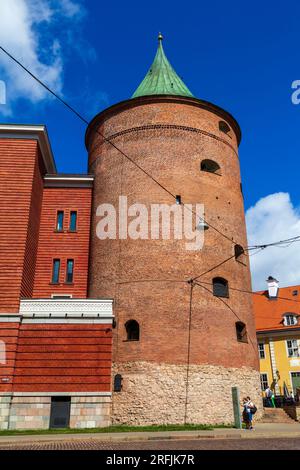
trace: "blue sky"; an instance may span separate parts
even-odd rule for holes
[[[7,7],[6,13],[13,23],[19,18],[19,22],[10,32],[7,20],[0,30],[0,42],[38,74],[88,119],[106,107],[130,97],[144,76],[155,55],[159,30],[164,34],[164,49],[171,63],[195,96],[217,104],[233,114],[240,124],[243,136],[240,148],[240,158],[246,209],[257,204],[260,199],[276,193],[289,193],[293,214],[297,215],[300,204],[299,183],[299,165],[300,143],[299,135],[300,107],[292,104],[292,82],[300,78],[299,41],[300,3],[295,1],[284,3],[254,0],[250,2],[216,0],[212,2],[166,0],[149,2],[131,1],[100,2],[92,0],[2,0],[0,9]],[[85,172],[87,159],[84,143],[85,126],[59,103],[37,90],[38,85],[27,82],[25,89],[22,84],[23,72],[0,55],[0,76],[7,84],[7,105],[0,105],[0,118],[2,122],[45,123],[48,129],[59,172]],[[267,231],[273,229],[266,225],[263,235],[270,241]]]

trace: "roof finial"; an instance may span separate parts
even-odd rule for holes
[[[158,41],[162,41],[163,40],[163,36],[159,31],[158,37]]]

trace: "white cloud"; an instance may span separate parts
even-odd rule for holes
[[[67,17],[74,19],[74,17],[80,17],[84,16],[85,12],[81,5],[70,0],[60,0],[59,3],[61,9]]]
[[[86,13],[80,3],[69,0],[0,0],[0,44],[19,60],[34,74],[57,92],[61,93],[63,84],[63,63],[62,48],[59,40],[56,36],[49,40],[50,27],[60,20],[68,21],[70,28],[74,21],[79,19]],[[0,108],[3,114],[11,114],[13,103],[20,98],[24,98],[34,103],[44,99],[50,98],[48,93],[24,71],[0,50],[0,79],[5,80],[7,92],[7,104]],[[39,34],[42,27],[43,34]],[[48,40],[46,46],[44,40]]]
[[[289,194],[280,192],[265,197],[261,199],[252,207],[247,210],[246,217],[248,240],[249,246],[254,245],[270,243],[280,240],[291,238],[300,235],[300,210],[293,206]],[[296,242],[287,247],[270,247],[250,257],[250,261],[253,287],[254,290],[261,290],[266,288],[266,280],[269,275],[276,277],[279,281],[281,286],[300,284],[300,242]]]

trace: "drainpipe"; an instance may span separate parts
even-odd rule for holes
[[[269,339],[270,356],[272,372],[273,381],[275,382],[275,395],[280,395],[280,391],[278,383],[278,376],[277,371],[275,354],[274,343],[272,338]]]

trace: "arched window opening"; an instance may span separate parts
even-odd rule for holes
[[[235,244],[234,249],[235,259],[238,260],[239,260],[240,256],[244,254],[244,250],[242,246],[238,244]]]
[[[139,341],[140,332],[139,329],[139,324],[137,321],[133,320],[128,320],[125,325],[127,336],[127,341]]]
[[[202,161],[200,167],[202,172],[203,171],[216,174],[221,175],[221,169],[219,165],[215,161],[207,159],[206,159]]]
[[[236,322],[236,331],[237,341],[246,343],[248,342],[247,335],[246,325],[242,322],[238,321],[240,322]]]
[[[219,130],[227,135],[228,134],[229,134],[231,130],[227,123],[224,121],[219,121]]]
[[[229,296],[229,289],[228,282],[226,279],[218,277],[217,277],[213,279],[213,295],[219,297],[224,297],[228,298]]]

